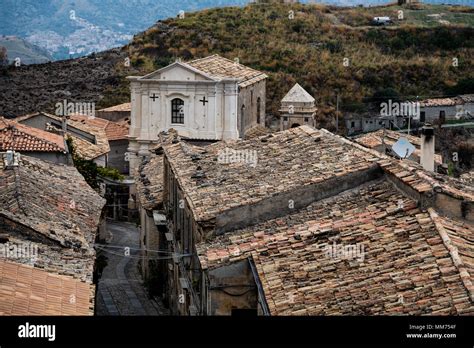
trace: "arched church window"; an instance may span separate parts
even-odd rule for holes
[[[174,98],[171,102],[171,109],[172,123],[184,124],[184,102],[182,99],[178,98]]]

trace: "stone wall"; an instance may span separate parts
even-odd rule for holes
[[[130,118],[130,111],[107,111],[100,110],[96,111],[96,117],[104,119],[115,122],[120,121],[126,118]]]
[[[443,111],[445,112],[445,119],[447,120],[454,119],[457,112],[457,109],[455,105],[451,106],[433,106],[425,107],[421,106],[420,109],[420,116],[424,111],[425,115],[425,122],[429,122],[431,123],[440,119],[440,112]]]
[[[238,127],[241,138],[243,133],[257,124],[265,126],[265,102],[266,80],[261,81],[247,87],[239,88],[238,107],[239,118],[238,119]],[[242,117],[243,115],[243,127],[241,127]]]
[[[55,164],[66,164],[71,163],[72,159],[68,158],[70,157],[67,153],[57,152],[29,152],[24,154],[46,161],[51,162]]]
[[[159,254],[147,251],[144,249],[151,250],[158,250],[160,247],[159,233],[157,228],[154,222],[153,216],[151,211],[148,211],[140,207],[141,232],[140,239],[141,249],[145,250],[142,256],[144,256],[141,261],[141,265],[142,273],[145,279],[150,276],[150,263],[151,259],[156,258]]]
[[[307,125],[312,127],[316,126],[314,124],[314,118],[312,113],[299,113],[295,112],[294,114],[282,114],[280,118],[280,129],[281,131],[303,125]]]
[[[257,289],[255,283],[249,264],[248,260],[244,260],[236,263],[218,268],[207,272],[208,280],[208,299],[209,303],[205,306],[208,308],[207,315],[231,315],[233,309],[257,309]]]
[[[125,161],[125,153],[127,152],[128,144],[128,139],[118,140],[109,141],[110,149],[108,156],[108,167],[114,168],[118,170],[122,174],[127,174],[128,176],[129,170],[129,165],[127,161]]]
[[[451,196],[444,193],[436,193],[434,203],[435,209],[440,212],[448,216],[456,218],[470,222],[474,222],[474,202],[470,202],[461,200]]]

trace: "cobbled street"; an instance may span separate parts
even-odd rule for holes
[[[124,222],[107,221],[107,227],[109,235],[107,242],[108,247],[101,247],[98,251],[98,256],[103,255],[107,257],[107,264],[98,282],[96,309],[96,315],[165,315],[169,313],[156,301],[148,297],[146,289],[143,284],[143,280],[138,268],[140,254],[139,249],[139,230],[135,224]],[[125,256],[125,248],[130,247],[130,256]],[[111,246],[118,246],[117,248]]]

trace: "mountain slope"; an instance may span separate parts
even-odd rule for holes
[[[89,0],[2,0],[0,15],[0,34],[18,36],[26,39],[30,42],[45,48],[57,59],[65,59],[72,56],[77,57],[123,45],[131,39],[134,33],[140,32],[152,25],[159,19],[176,16],[182,10],[187,12],[209,7],[246,4],[246,0]]]
[[[144,74],[167,64],[179,57],[185,60],[217,53],[231,59],[238,58],[242,63],[264,71],[270,76],[267,85],[267,111],[276,116],[280,100],[296,81],[316,98],[321,118],[333,113],[337,90],[341,97],[341,107],[345,110],[361,110],[367,106],[367,102],[388,88],[395,91],[400,97],[433,96],[444,94],[447,88],[466,78],[474,78],[474,29],[467,25],[474,15],[462,9],[443,6],[424,6],[417,10],[395,6],[379,8],[361,8],[351,9],[317,5],[267,6],[250,5],[243,8],[219,8],[187,14],[184,19],[174,18],[161,21],[145,32],[135,37],[133,42],[121,49],[97,55],[99,64],[92,57],[31,67],[11,68],[0,80],[0,93],[6,97],[0,101],[0,115],[13,116],[43,108],[53,112],[52,106],[66,97],[71,101],[98,102],[97,108],[129,100],[128,84],[123,77],[129,75]],[[387,12],[394,16],[401,10],[405,11],[405,19],[387,27],[370,27],[370,19],[379,13]],[[461,18],[460,23],[447,25],[429,23],[432,11],[452,13]],[[125,57],[130,57],[131,67],[124,66]],[[289,10],[294,11],[295,18],[289,19]],[[459,65],[452,65],[455,57]],[[36,78],[40,83],[32,83]]]
[[[16,58],[20,58],[20,64],[35,64],[44,63],[52,60],[51,55],[47,51],[20,38],[12,36],[0,36],[0,47],[6,47],[7,53],[9,63],[13,63]]]

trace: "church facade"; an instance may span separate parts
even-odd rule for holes
[[[248,130],[258,125],[265,126],[265,87],[267,75],[261,72],[217,55],[188,62],[177,62],[142,77],[127,77],[131,83],[131,122],[129,138],[129,155],[132,167],[136,158],[149,155],[149,148],[159,140],[159,133],[174,128],[181,137],[202,140],[222,140],[242,138]]]

